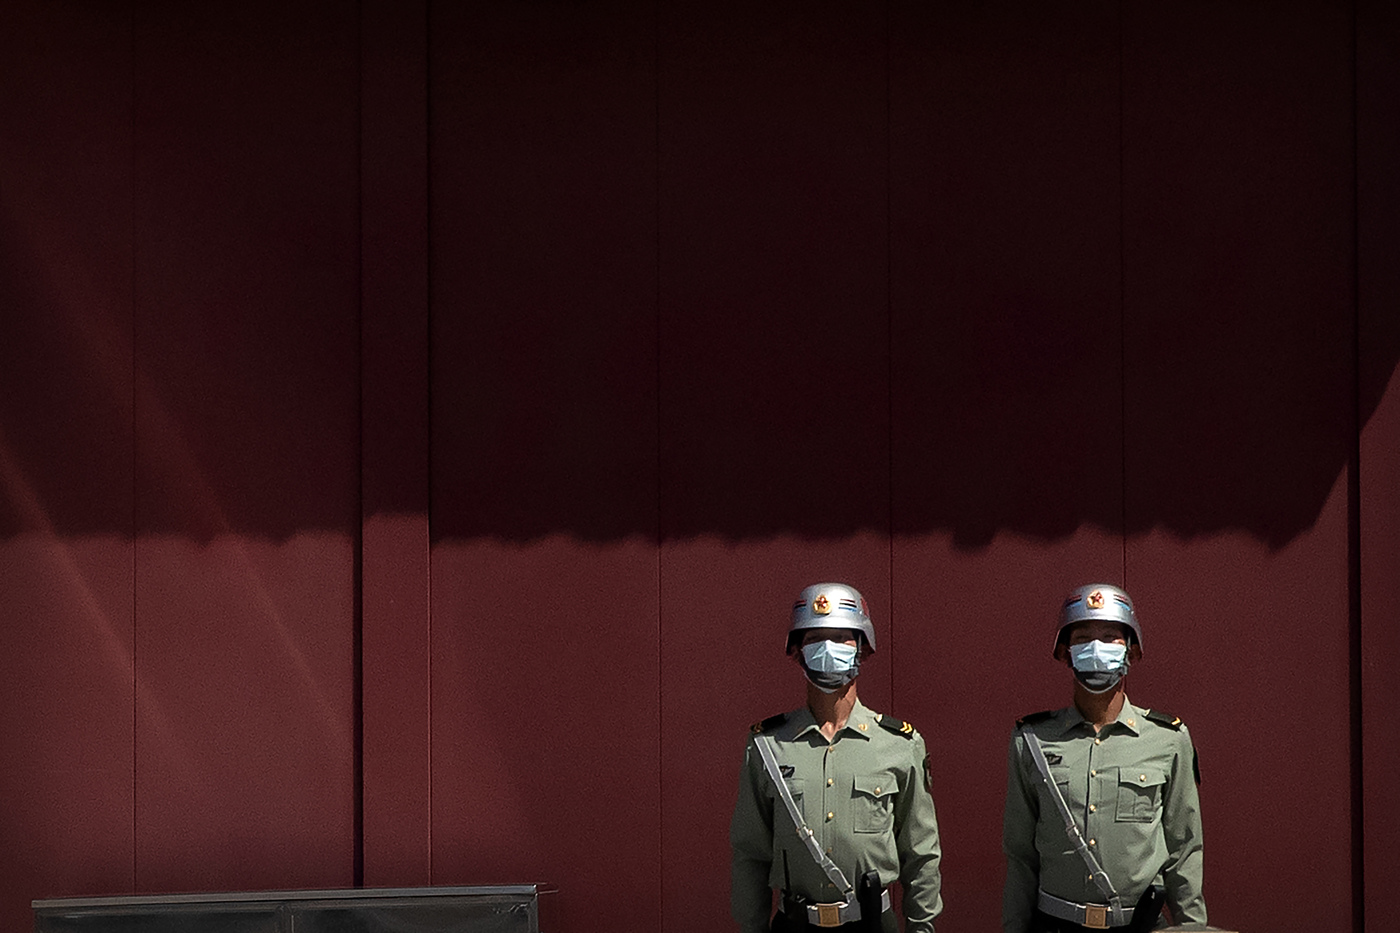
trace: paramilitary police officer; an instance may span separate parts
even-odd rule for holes
[[[769,930],[773,888],[780,893],[779,911],[771,920],[773,931],[804,930],[807,926],[891,933],[898,929],[887,887],[898,879],[902,884],[907,933],[931,933],[941,908],[939,839],[925,741],[910,724],[871,711],[858,701],[856,680],[861,661],[875,651],[875,633],[863,598],[852,586],[825,582],[804,589],[793,608],[786,651],[801,667],[807,679],[807,705],[754,725],[746,750],[732,822],[732,912],[744,933]]]
[[[1147,930],[1159,923],[1163,896],[1176,924],[1206,924],[1206,909],[1201,890],[1203,849],[1195,752],[1186,726],[1173,715],[1132,706],[1123,686],[1130,665],[1142,657],[1142,630],[1127,592],[1110,585],[1088,585],[1072,591],[1062,605],[1053,656],[1074,672],[1074,704],[1064,709],[1034,714],[1019,720],[1010,740],[1003,840],[1007,863],[1003,910],[1003,933],[1075,933],[1088,929]]]

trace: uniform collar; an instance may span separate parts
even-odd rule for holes
[[[1107,725],[1105,729],[1128,732],[1134,735],[1140,734],[1145,718],[1144,711],[1134,706],[1125,695],[1124,702],[1119,714],[1115,720]],[[1057,737],[1062,737],[1081,727],[1092,730],[1092,725],[1085,719],[1076,706],[1072,705],[1057,712],[1052,728]]]
[[[875,714],[857,698],[845,725],[833,738],[847,735],[868,739],[872,730],[878,728],[878,720]],[[821,732],[810,709],[804,705],[788,717],[794,739],[811,731]]]

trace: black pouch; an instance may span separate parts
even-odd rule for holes
[[[807,909],[807,902],[803,899],[783,894],[781,911],[774,918],[773,930],[777,933],[800,933],[809,929]]]
[[[883,924],[882,915],[883,911],[882,898],[883,889],[878,871],[871,870],[861,876],[857,885],[857,899],[861,912],[860,930],[864,933],[881,933]]]
[[[1132,918],[1128,928],[1131,933],[1147,933],[1153,929],[1162,912],[1162,908],[1165,902],[1165,887],[1158,885],[1151,885],[1143,893],[1133,911]]]

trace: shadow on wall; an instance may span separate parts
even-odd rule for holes
[[[950,532],[959,546],[977,547],[1004,530],[1048,540],[1086,523],[1129,533],[1159,526],[1183,535],[1242,529],[1277,548],[1311,525],[1351,454],[1351,333],[1270,313],[1225,326],[1214,320],[1209,341],[1196,340],[1189,325],[1139,337],[1152,347],[1152,365],[1130,369],[1126,379],[1128,526],[1119,490],[1103,488],[1104,460],[1115,474],[1124,455],[1119,426],[1076,423],[1091,373],[1066,371],[1053,316],[959,328],[954,346],[946,323],[931,317],[901,340],[941,349],[937,375],[896,374],[895,391],[919,417],[888,426],[889,389],[879,381],[833,392],[796,391],[797,366],[758,363],[786,352],[778,341],[721,351],[711,344],[690,371],[662,376],[672,393],[688,396],[683,422],[668,422],[668,394],[656,395],[656,362],[645,321],[614,323],[643,334],[613,345],[598,339],[599,322],[584,316],[560,316],[541,339],[571,355],[577,370],[553,366],[547,348],[526,368],[519,356],[472,356],[471,393],[435,401],[433,538],[490,537],[521,541],[559,532],[592,541],[656,535],[658,500],[666,537],[710,535],[739,540],[787,533],[830,538],[892,527],[896,533]],[[201,524],[199,538],[227,531],[284,538],[304,529],[342,529],[354,480],[326,451],[318,426],[346,431],[345,391],[330,399],[319,387],[346,376],[318,371],[336,360],[286,354],[274,334],[260,349],[266,381],[246,377],[236,412],[219,385],[151,384],[169,417],[143,435],[135,469],[165,479],[136,520],[138,533],[193,532],[188,518],[209,513],[204,498],[218,499],[221,519]],[[0,398],[6,496],[0,496],[0,534],[14,535],[42,513],[60,534],[129,533],[130,466],[119,459],[132,429],[108,375],[130,348],[91,343],[43,314],[10,316]],[[1393,318],[1366,344],[1358,412],[1363,422],[1375,409],[1400,356],[1400,319]],[[995,384],[972,383],[966,360],[1008,358]],[[889,432],[897,438],[898,494],[889,506]],[[732,399],[736,382],[747,405],[697,403],[719,386]],[[10,295],[29,279],[7,254],[4,275]],[[741,335],[746,329],[719,312],[707,324],[716,332]],[[489,339],[504,344],[523,339],[503,328]],[[374,511],[399,511],[391,492]],[[1116,375],[1094,392],[1117,394]]]
[[[666,167],[658,199],[657,132],[654,93],[606,56],[578,98],[607,112],[572,106],[575,58],[541,51],[541,62],[517,62],[494,98],[443,65],[434,90],[432,438],[398,452],[414,476],[431,449],[433,538],[652,537],[949,533],[960,547],[977,548],[1002,531],[1053,540],[1087,523],[1127,534],[1160,527],[1186,536],[1241,529],[1277,548],[1310,526],[1353,453],[1355,428],[1373,413],[1400,358],[1400,316],[1372,314],[1357,373],[1349,257],[1332,254],[1297,272],[1317,242],[1350,244],[1349,202],[1322,193],[1285,229],[1286,210],[1250,213],[1287,184],[1273,183],[1222,207],[1215,193],[1191,189],[1194,213],[1169,210],[1174,191],[1129,189],[1127,211],[1158,219],[1161,242],[1127,241],[1130,293],[1117,302],[1117,178],[1100,185],[1099,219],[1077,231],[1110,255],[1093,293],[1073,294],[1055,263],[997,239],[1016,217],[1026,243],[1064,238],[1056,210],[1027,214],[1014,196],[1002,217],[970,223],[954,245],[891,235],[884,120],[883,32],[827,68],[852,96],[801,92],[816,69],[763,70],[764,55],[739,56],[772,100],[686,86],[686,60],[664,72]],[[341,141],[288,170],[270,142],[253,169],[246,151],[217,144],[244,135],[244,119],[188,128],[204,98],[167,80],[178,139],[142,150],[150,198],[138,199],[137,249],[125,240],[130,140],[112,142],[117,176],[88,178],[114,212],[92,228],[81,224],[91,192],[38,186],[0,224],[0,535],[45,525],[62,534],[251,534],[277,538],[357,524],[358,371],[357,338],[355,103],[348,92],[326,119]],[[420,512],[424,490],[373,486],[366,513]],[[227,153],[228,192],[166,182],[180,168],[202,180],[208,153]],[[976,195],[1003,186],[1006,172],[944,166]],[[920,188],[908,200],[940,223],[965,205]],[[1205,244],[1184,220],[1233,220],[1233,236]],[[1021,152],[987,139],[966,158],[1022,164]],[[106,257],[88,292],[59,289],[95,256]],[[1302,163],[1296,178],[1350,176],[1349,149],[1333,174]],[[940,267],[944,278],[907,288],[918,267]],[[1273,150],[1269,128],[1249,129],[1251,150]],[[510,122],[543,104],[559,107],[527,127]],[[486,116],[529,138],[475,131]],[[297,110],[282,122],[320,140]],[[353,58],[343,55],[343,87],[354,88]],[[703,143],[733,162],[686,153]],[[1054,188],[1037,176],[1011,192]],[[813,129],[839,103],[851,112]],[[408,390],[387,411],[419,405]],[[666,33],[672,58],[692,54]],[[84,150],[54,144],[74,165]],[[741,148],[759,130],[770,147]],[[469,110],[484,99],[502,113]],[[651,80],[655,62],[632,64]]]
[[[747,540],[786,533],[838,538],[867,530],[914,534],[948,532],[960,547],[982,547],[1001,531],[1048,539],[1070,535],[1084,523],[1127,534],[1161,527],[1183,536],[1242,530],[1277,548],[1311,526],[1352,455],[1355,410],[1368,419],[1386,387],[1380,378],[1361,383],[1357,410],[1351,327],[1327,329],[1301,314],[1281,318],[1276,311],[1223,324],[1214,309],[1202,309],[1196,321],[1177,319],[1129,338],[1148,350],[1119,383],[1118,367],[1066,366],[1083,349],[1067,345],[1054,315],[955,327],[932,317],[900,339],[937,350],[937,363],[924,372],[896,374],[894,391],[912,417],[889,426],[887,386],[853,385],[831,394],[793,389],[804,376],[779,358],[785,353],[839,368],[802,340],[729,350],[706,345],[696,372],[668,377],[684,398],[685,419],[668,424],[668,394],[660,398],[661,529],[666,537],[710,535]],[[654,488],[646,476],[657,430],[654,411],[601,397],[605,389],[570,395],[581,384],[559,375],[551,392],[503,364],[472,377],[480,392],[446,418],[436,414],[433,537],[528,539],[560,530],[589,540],[653,533]],[[587,364],[642,393],[652,390],[651,361],[597,355]],[[1400,357],[1400,320],[1367,345],[1364,371],[1389,377]],[[564,344],[585,345],[596,321],[561,322],[551,338]],[[707,322],[715,331],[743,338],[753,327],[718,313]],[[1002,359],[995,383],[980,382],[972,360]],[[870,423],[894,434],[896,493],[889,499],[889,437],[869,430]],[[1099,420],[1102,395],[1116,414],[1121,393],[1123,418]],[[696,404],[693,396],[715,391],[726,404]]]

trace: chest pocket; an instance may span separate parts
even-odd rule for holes
[[[1122,822],[1153,822],[1159,815],[1166,776],[1160,768],[1146,767],[1121,767],[1119,773],[1116,820]]]
[[[799,812],[805,821],[809,821],[805,799],[803,778],[784,778]],[[772,801],[775,818],[781,818],[785,824],[791,824],[791,817],[777,789],[770,782],[768,791]]]
[[[898,789],[894,774],[890,772],[878,772],[868,775],[857,775],[853,781],[852,824],[855,833],[881,833],[892,831],[894,805]]]
[[[1070,787],[1071,777],[1066,768],[1050,766],[1050,775],[1062,797],[1072,809],[1074,804],[1070,794]],[[1042,812],[1053,816],[1053,822],[1060,822],[1058,806],[1050,794],[1050,790],[1045,785],[1039,773],[1035,771],[1032,775],[1034,786],[1039,788],[1043,799]]]

